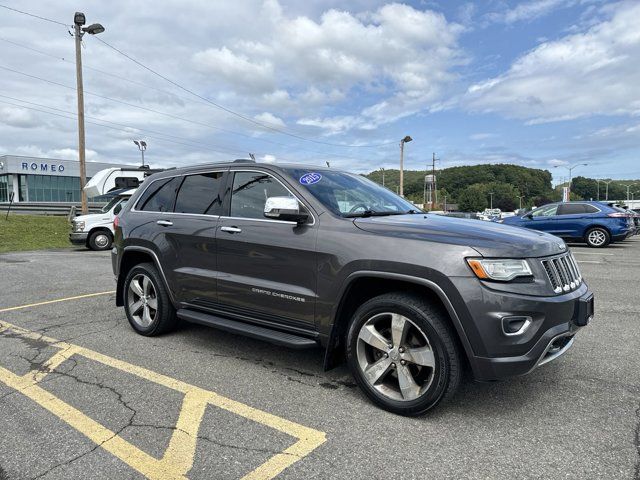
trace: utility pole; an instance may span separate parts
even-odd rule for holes
[[[76,64],[77,96],[78,118],[78,135],[79,139],[78,146],[78,151],[80,175],[81,210],[84,215],[88,213],[87,197],[84,188],[86,183],[85,138],[84,104],[81,48],[82,36],[86,33],[93,35],[101,33],[105,30],[103,26],[99,24],[93,24],[88,27],[82,27],[86,22],[85,14],[77,11],[74,15],[74,29]]]
[[[436,159],[435,153],[432,153],[432,183],[431,181],[432,187],[431,206],[431,210],[435,210],[435,198],[437,194],[436,185],[435,166],[435,162],[440,159]]]
[[[404,179],[403,168],[404,146],[405,143],[412,141],[411,137],[407,135],[400,142],[400,169],[399,176],[400,174],[399,183],[400,181],[399,188],[399,196],[404,197],[403,185]]]

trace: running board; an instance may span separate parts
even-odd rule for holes
[[[239,321],[233,320],[210,314],[187,309],[178,309],[177,316],[181,319],[193,323],[199,324],[238,334],[252,338],[266,341],[274,344],[296,349],[300,349],[313,348],[319,345],[315,340],[308,338]]]

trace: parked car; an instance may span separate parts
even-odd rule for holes
[[[173,330],[179,321],[190,321],[293,348],[323,347],[326,369],[345,360],[362,391],[378,406],[402,415],[420,415],[454,394],[468,364],[475,380],[488,381],[524,374],[559,357],[571,346],[577,333],[593,316],[593,297],[565,243],[552,235],[492,223],[424,213],[397,195],[359,175],[302,165],[276,165],[239,161],[171,170],[149,177],[117,216],[112,263],[117,280],[116,305],[123,306],[131,327],[141,335],[154,336]]]
[[[112,199],[102,208],[100,213],[94,214],[79,215],[72,219],[72,230],[69,236],[70,242],[75,245],[83,245],[92,250],[107,250],[111,248],[114,236],[113,223],[115,217],[123,208],[135,190],[136,189],[128,189],[114,195]]]
[[[608,205],[602,202],[590,201],[576,201],[547,204],[524,215],[506,218],[501,222],[506,225],[517,226],[543,231],[573,242],[583,242],[592,247],[604,247],[611,243],[624,240],[635,231],[632,217],[625,211]]]

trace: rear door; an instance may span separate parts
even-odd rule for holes
[[[175,260],[172,269],[172,274],[176,298],[179,302],[206,307],[215,304],[217,295],[216,233],[222,206],[222,193],[226,177],[226,168],[184,175],[177,193],[171,226],[167,226],[166,237]]]
[[[562,203],[558,209],[558,218],[555,226],[554,231],[550,232],[562,237],[569,238],[579,238],[583,237],[585,227],[588,222],[587,221],[588,214],[586,209],[587,205],[580,203]]]
[[[313,213],[309,223],[300,226],[293,222],[265,219],[263,212],[266,198],[278,196],[295,196],[282,180],[269,173],[256,170],[234,170],[230,175],[225,203],[226,215],[221,217],[217,231],[218,299],[221,309],[242,315],[246,314],[268,322],[285,323],[295,327],[309,328],[313,326],[317,283],[316,246],[318,223]]]

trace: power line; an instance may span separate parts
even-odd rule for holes
[[[369,145],[358,145],[340,144],[321,141],[295,134],[256,120],[246,116],[231,109],[215,102],[187,88],[149,67],[117,48],[96,36],[91,36],[101,43],[115,51],[144,69],[159,77],[186,92],[230,114],[256,125],[269,130],[285,135],[302,140],[324,145],[349,148],[376,148],[397,143],[395,142],[387,142],[379,144]]]
[[[0,4],[0,7],[8,10],[35,18],[45,21],[60,25],[67,27],[70,26],[68,25],[70,24],[61,22],[51,19],[34,14],[30,13],[20,10],[4,5]]]
[[[322,141],[296,134],[253,119],[200,95],[165,76],[140,62],[121,50],[98,37],[94,35],[91,37],[96,39],[106,46],[110,48],[139,66],[186,92],[228,113],[260,127],[269,130],[301,140],[329,146],[348,148],[377,148],[395,144],[394,141],[368,145],[348,144],[341,144]],[[69,24],[44,17],[0,4],[0,7],[25,15],[67,27]]]
[[[170,113],[164,112],[151,108],[134,104],[124,101],[85,90],[84,93],[99,98],[124,105],[130,107],[150,112],[170,118],[188,123],[229,133],[233,133],[255,139],[255,137],[225,130],[219,127],[178,116]],[[0,69],[4,70],[38,80],[70,90],[76,91],[76,87],[69,86],[55,81],[0,65]],[[367,161],[370,160],[356,157],[352,157],[344,155],[321,152],[316,152],[322,155],[335,157],[343,159],[349,159],[359,161]],[[287,145],[263,139],[262,140],[286,147]],[[307,150],[303,148],[301,150]]]

